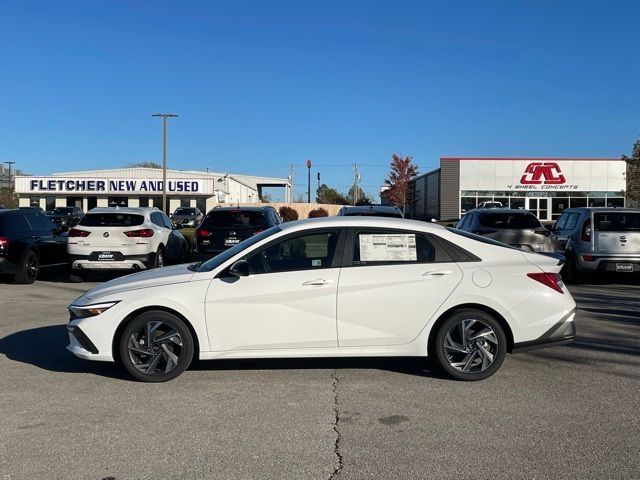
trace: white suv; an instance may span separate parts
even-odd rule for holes
[[[135,271],[164,266],[165,262],[171,261],[179,263],[187,260],[189,250],[186,240],[180,232],[181,226],[174,227],[168,217],[156,208],[95,208],[85,214],[77,225],[69,231],[68,248],[69,264],[73,274],[81,279],[82,273],[92,270],[128,270]]]

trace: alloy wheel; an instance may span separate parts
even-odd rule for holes
[[[38,259],[35,253],[29,252],[27,256],[25,263],[25,268],[26,274],[29,280],[34,280],[37,278],[39,267],[38,263]]]
[[[478,373],[483,372],[493,364],[499,345],[498,337],[492,328],[481,320],[473,319],[464,319],[452,326],[444,337],[444,348],[446,356],[451,366],[462,373]]]
[[[131,362],[138,371],[146,375],[163,375],[170,372],[178,365],[183,354],[183,341],[179,332],[169,325],[161,321],[149,321],[131,334],[127,346]]]

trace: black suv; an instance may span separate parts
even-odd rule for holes
[[[281,223],[281,219],[275,209],[269,205],[264,207],[220,207],[210,210],[196,230],[194,245],[196,258],[200,260],[206,260],[256,234]]]
[[[69,228],[76,226],[79,222],[83,215],[83,211],[78,207],[57,207],[47,215],[52,221],[59,225],[67,226]]]
[[[66,227],[57,225],[44,215],[35,211],[15,209],[0,211],[0,274],[7,274],[12,275],[16,283],[30,284],[35,281],[41,267],[62,266],[67,265],[67,240]]]

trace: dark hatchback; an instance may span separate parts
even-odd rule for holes
[[[59,207],[54,209],[51,213],[47,214],[47,217],[57,224],[63,226],[70,228],[76,226],[79,222],[83,215],[83,211],[78,207]]]
[[[212,257],[254,235],[281,223],[281,219],[273,207],[266,206],[264,207],[229,207],[215,208],[209,211],[195,232],[195,239],[194,243],[195,257],[199,260],[205,260]]]
[[[35,281],[41,268],[46,267],[63,266],[67,265],[67,238],[66,227],[56,225],[46,216],[35,211],[13,209],[0,211],[0,274],[12,276],[16,283],[29,284]]]

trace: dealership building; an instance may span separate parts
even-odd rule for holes
[[[85,212],[93,208],[112,206],[145,207],[154,206],[162,209],[163,179],[163,169],[135,167],[129,168],[61,173],[57,173],[47,176],[35,176],[15,175],[15,191],[19,198],[19,206],[31,206],[40,207],[48,211],[60,206],[78,206]],[[216,206],[232,205],[242,203],[260,203],[263,187],[278,187],[284,189],[284,198],[291,200],[291,181],[287,178],[278,178],[195,171],[167,170],[167,198],[168,208],[171,213],[178,207],[198,207],[203,213]]]
[[[454,220],[459,218],[467,211],[487,201],[499,202],[505,207],[530,210],[542,221],[555,221],[564,209],[572,207],[596,207],[600,206],[621,207],[625,205],[624,197],[626,165],[623,160],[612,158],[519,158],[477,157],[442,157],[440,161],[440,167],[416,178],[411,182],[408,196],[410,201],[408,216],[418,219],[428,220],[432,218],[443,220]]]

